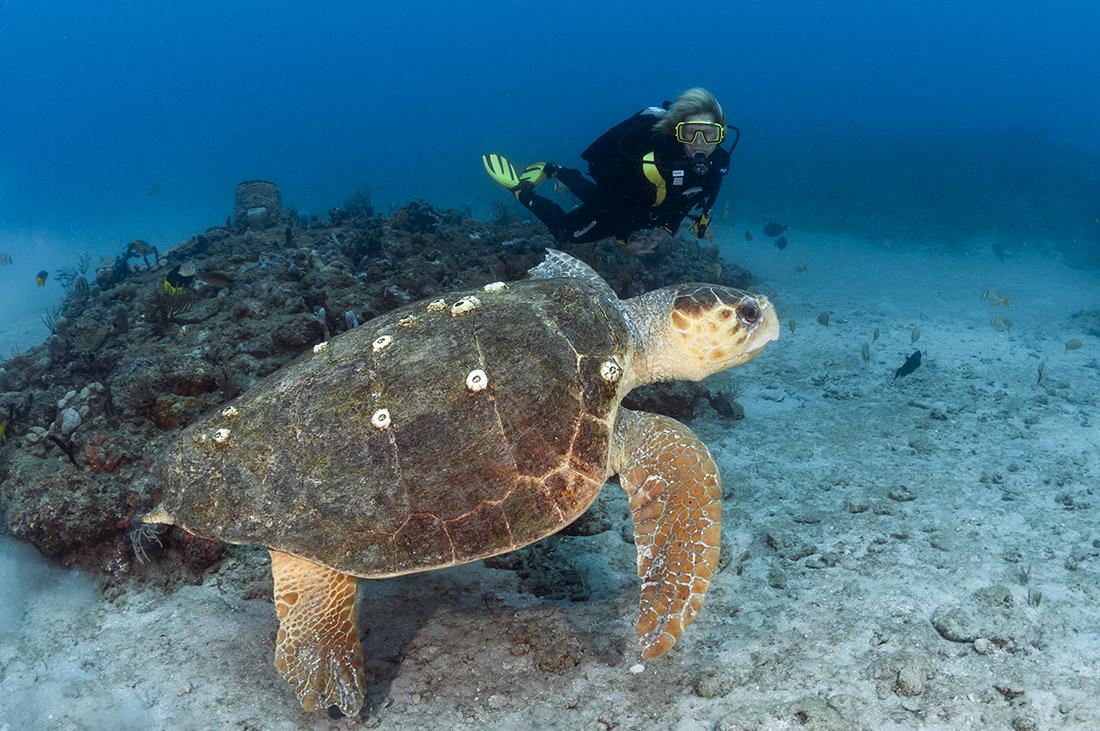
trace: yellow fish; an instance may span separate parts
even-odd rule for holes
[[[1011,332],[1013,328],[1012,322],[1001,317],[998,315],[993,318],[992,323],[995,329],[999,332]]]
[[[983,299],[984,299],[994,305],[1001,305],[1007,307],[1008,305],[1008,298],[1001,295],[991,289],[987,289],[983,294]]]
[[[38,287],[43,287],[48,277],[48,273],[46,270],[42,270],[36,275],[35,280]]]

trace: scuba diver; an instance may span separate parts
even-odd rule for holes
[[[498,154],[483,155],[482,161],[491,179],[505,187],[547,227],[559,244],[590,242],[612,236],[634,254],[649,253],[675,233],[686,216],[692,220],[691,229],[699,239],[705,236],[717,196],[740,132],[729,126],[736,134],[729,150],[719,146],[726,138],[726,118],[716,98],[705,89],[696,87],[683,92],[674,103],[642,110],[604,133],[581,154],[588,165],[591,181],[580,170],[563,167],[551,162],[535,162],[518,173],[512,163]],[[548,179],[557,180],[582,202],[568,213],[552,201],[535,193],[536,186]]]

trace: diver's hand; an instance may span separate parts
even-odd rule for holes
[[[702,239],[706,236],[710,221],[710,216],[704,213],[694,222],[690,226],[691,231],[695,234],[698,239]]]
[[[624,248],[628,251],[635,255],[641,255],[650,253],[655,250],[658,246],[670,238],[669,232],[662,227],[650,229],[644,229],[633,233],[629,238]]]

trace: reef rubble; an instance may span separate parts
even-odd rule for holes
[[[47,319],[52,332],[45,342],[0,363],[0,417],[4,422],[4,439],[0,443],[0,510],[8,533],[33,544],[46,556],[105,575],[110,583],[130,575],[141,560],[160,551],[175,557],[178,578],[195,577],[219,557],[220,547],[172,528],[159,535],[136,531],[135,517],[155,503],[158,488],[148,468],[156,452],[182,428],[207,411],[219,407],[323,340],[404,304],[457,289],[522,278],[555,243],[538,225],[503,211],[491,223],[472,218],[468,211],[440,210],[418,199],[384,216],[365,205],[331,211],[327,222],[283,206],[276,186],[266,181],[246,181],[238,188],[235,219],[195,235],[153,258],[132,255],[133,244],[113,264],[90,271],[87,257],[66,273],[67,295],[60,310]],[[606,241],[569,251],[592,265],[624,297],[680,281],[707,281],[745,288],[752,282],[749,273],[720,259],[716,245],[677,238],[641,259]],[[707,389],[678,383],[637,393],[648,408],[660,410],[662,401],[679,418],[690,417],[695,402],[707,403]]]

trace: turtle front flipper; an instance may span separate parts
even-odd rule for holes
[[[639,575],[642,579],[640,616],[635,630],[642,644],[642,659],[649,659],[662,655],[674,645],[701,606],[706,591],[718,565],[720,540],[721,486],[717,466],[703,443],[685,425],[668,417],[622,409],[616,424],[616,452],[612,459],[623,488],[627,491],[634,523]]]
[[[347,717],[357,716],[363,704],[365,683],[363,656],[357,624],[357,578],[274,549],[270,551],[274,584],[274,601],[280,625],[276,640],[275,665],[279,672],[294,688],[304,708],[310,711],[334,705]]]

